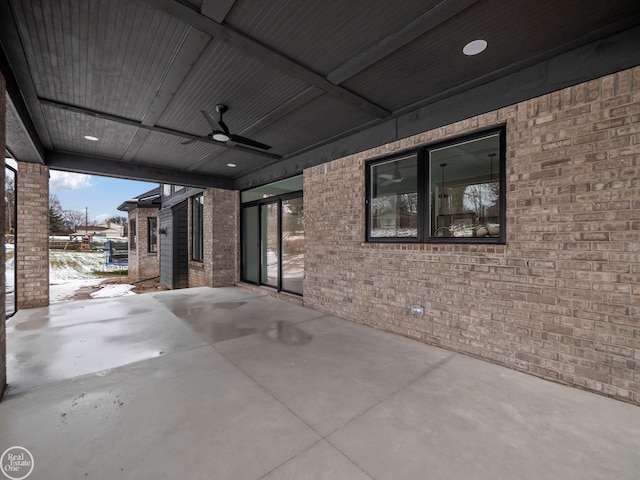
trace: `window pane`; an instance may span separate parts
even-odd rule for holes
[[[304,261],[304,224],[303,197],[282,201],[282,288],[289,291],[301,294],[303,293]]]
[[[241,202],[245,203],[284,194],[303,190],[303,178],[302,174],[297,176],[275,182],[248,190],[241,192]]]
[[[148,253],[157,253],[157,217],[148,217]]]
[[[137,243],[136,221],[131,219],[129,227],[130,243],[130,250],[135,251],[136,251]]]
[[[479,238],[496,237],[500,236],[500,163],[500,138],[498,133],[485,137],[429,151],[430,205],[430,236],[435,237],[474,237]]]
[[[370,166],[370,180],[371,192],[369,218],[370,231],[368,235],[372,238],[418,238],[418,228],[417,159],[416,154],[406,157]]]
[[[249,282],[258,283],[259,279],[258,273],[259,269],[259,255],[258,214],[259,206],[252,206],[243,209],[242,220],[242,279]]]
[[[203,195],[199,195],[192,199],[192,259],[198,261],[202,261],[203,259]]]
[[[15,267],[15,240],[16,218],[16,171],[10,166],[16,162],[10,158],[6,158],[5,175],[5,191],[4,195],[5,201],[5,262],[5,313],[7,317],[12,315],[16,312]]]
[[[261,243],[262,247],[261,276],[261,283],[276,287],[278,286],[279,268],[278,227],[278,203],[272,203],[270,204],[261,206]]]

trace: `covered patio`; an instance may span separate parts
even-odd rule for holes
[[[110,299],[79,301],[20,311],[7,323],[8,386],[0,413],[0,444],[26,446],[34,456],[33,479],[76,478],[300,479],[305,478],[348,479],[542,479],[636,479],[640,468],[640,417],[636,406],[555,383],[313,310],[242,287],[215,288],[203,287]]]

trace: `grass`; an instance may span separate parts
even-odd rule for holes
[[[73,259],[69,258],[65,258],[63,259],[51,256],[50,259],[50,267],[69,267],[75,270],[80,270],[80,264]]]
[[[92,272],[95,276],[100,277],[114,277],[127,276],[128,274],[128,269],[119,270],[113,271],[104,271],[93,269]]]

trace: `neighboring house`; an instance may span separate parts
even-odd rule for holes
[[[136,280],[159,276],[162,284],[172,289],[202,286],[219,286],[233,284],[237,281],[236,247],[237,229],[233,214],[238,209],[238,196],[236,192],[216,189],[203,189],[165,184],[155,189],[122,203],[118,209],[129,213],[129,279]]]
[[[76,225],[74,233],[80,235],[100,236],[108,238],[119,238],[124,236],[124,226],[112,222],[108,222],[100,225]]]
[[[128,238],[129,242],[128,265],[128,276],[130,280],[135,281],[157,277],[159,273],[159,262],[158,257],[159,253],[158,232],[158,210],[160,206],[160,188],[156,188],[123,202],[117,209],[128,213]]]
[[[160,240],[160,282],[171,289],[202,286],[219,286],[232,285],[238,280],[236,259],[237,251],[237,227],[235,213],[238,207],[238,192],[228,190],[195,188],[165,184],[161,187],[161,208],[159,214]]]

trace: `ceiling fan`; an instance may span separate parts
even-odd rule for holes
[[[393,173],[384,173],[377,175],[381,178],[386,180],[380,184],[381,187],[386,186],[390,184],[403,182],[404,178],[400,172],[397,162]]]
[[[211,127],[212,129],[211,133],[205,136],[192,139],[181,143],[184,145],[190,144],[201,139],[212,139],[218,142],[225,143],[240,144],[264,150],[268,150],[272,147],[263,143],[241,136],[242,135],[231,134],[229,129],[222,119],[223,115],[229,108],[223,104],[218,104],[215,108],[217,113],[219,114],[219,120],[217,120],[208,112],[202,109],[201,112]]]

